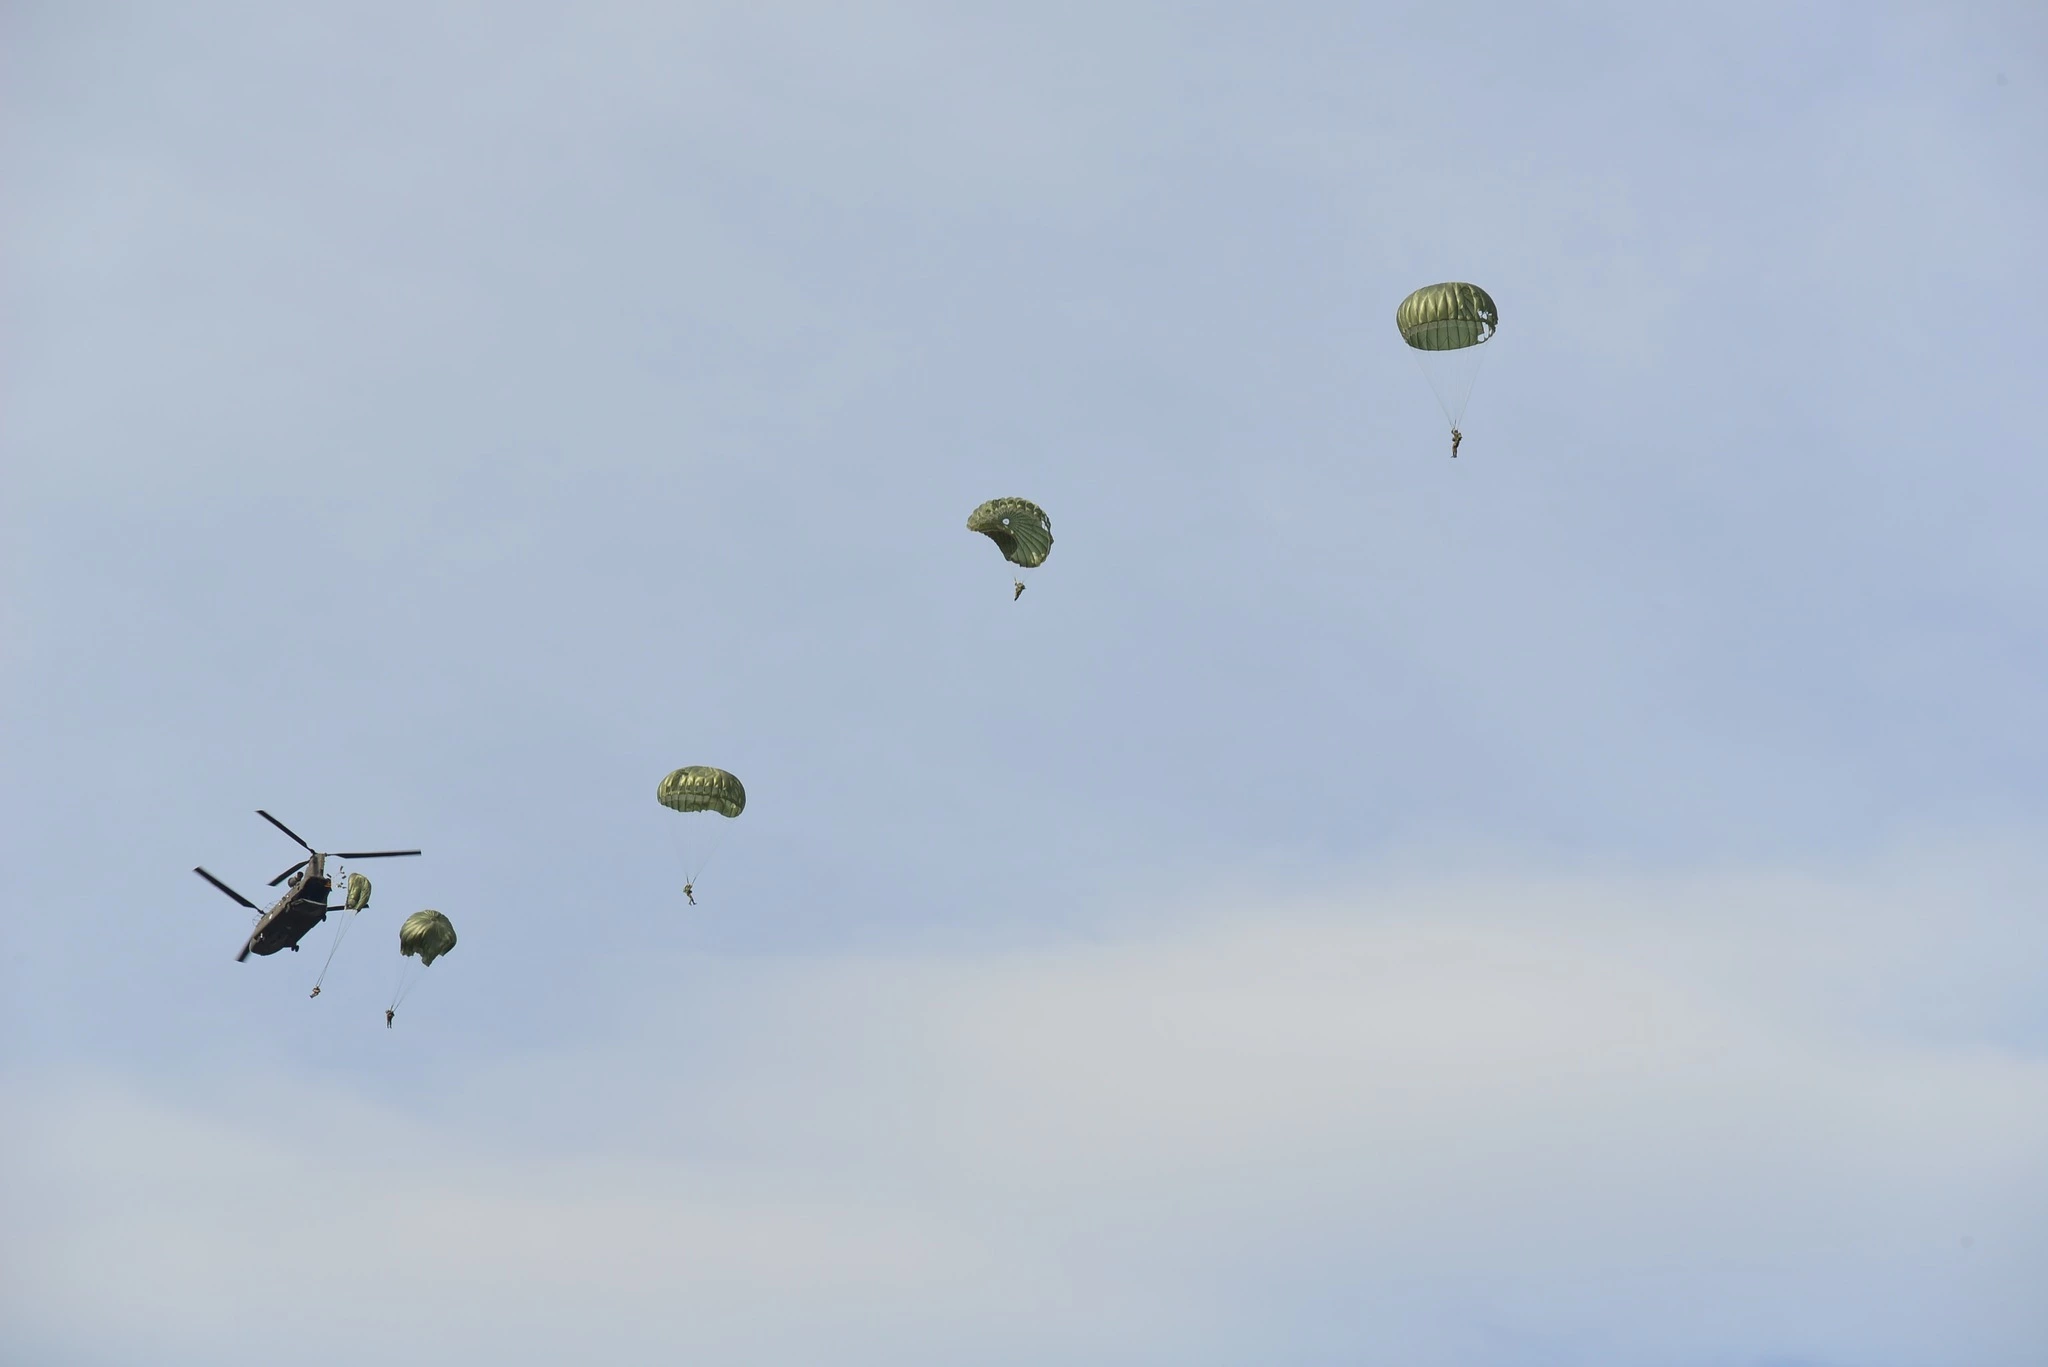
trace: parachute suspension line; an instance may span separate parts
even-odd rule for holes
[[[338,920],[335,931],[330,941],[330,948],[317,977],[310,996],[317,998],[321,991],[323,983],[339,945],[345,937],[360,913],[355,911],[347,911],[345,919]]]
[[[693,840],[690,831],[678,824],[671,824],[667,838],[675,854],[675,866],[680,870],[684,884],[693,886],[701,871],[698,846]]]
[[[1469,374],[1464,384],[1463,395],[1458,405],[1456,417],[1453,422],[1454,427],[1460,427],[1477,379],[1487,357],[1490,353],[1487,347],[1482,345],[1471,349],[1477,353],[1471,364]]]
[[[689,853],[686,860],[688,881],[693,884],[702,876],[715,853],[715,842],[721,837],[721,827],[711,823],[726,820],[708,813],[702,815],[689,845]]]
[[[723,823],[729,819],[713,813],[692,813],[681,822],[670,824],[668,839],[675,852],[677,866],[681,871],[684,886],[693,887],[702,877],[717,855],[719,846],[726,834]]]
[[[415,957],[402,955],[398,964],[390,1007],[395,1010],[413,990],[424,973],[424,965]]]
[[[707,843],[697,858],[690,862],[685,881],[692,885],[701,878],[716,852]]]
[[[394,1012],[415,987],[424,971],[422,966],[410,958],[402,957],[394,981],[394,988],[388,1012]]]
[[[1457,421],[1452,415],[1443,389],[1437,382],[1437,378],[1424,361],[1424,353],[1417,351],[1410,351],[1419,372],[1430,387],[1433,394],[1438,400],[1440,408],[1449,424],[1455,428]]]
[[[1460,427],[1487,350],[1484,344],[1450,351],[1430,352],[1412,349],[1416,364],[1436,397],[1449,426],[1455,430]]]

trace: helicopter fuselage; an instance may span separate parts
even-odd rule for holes
[[[329,910],[327,898],[331,889],[330,880],[323,875],[315,876],[309,872],[295,883],[291,890],[259,920],[245,948],[245,953],[268,955],[287,949],[296,949],[300,940],[325,919]]]

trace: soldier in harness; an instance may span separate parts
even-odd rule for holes
[[[1452,440],[1452,455],[1455,459],[1458,454],[1458,449],[1462,439],[1462,435],[1460,431],[1454,427],[1451,432]]]

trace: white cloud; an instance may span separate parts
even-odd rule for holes
[[[163,1362],[496,1361],[1232,1361],[1350,1328],[1401,1361],[1828,1362],[2030,1363],[2048,1338],[2035,1293],[2048,1267],[2048,1065],[1983,1028],[1927,1030],[1908,1000],[1963,969],[1994,999],[2024,984],[1968,966],[2028,949],[2022,919],[1987,899],[1929,900],[1939,863],[1858,884],[1776,878],[1386,887],[1308,907],[1202,911],[1107,942],[1037,951],[814,961],[666,960],[620,971],[647,1006],[602,1036],[441,1084],[431,1102],[345,1099],[328,1087],[254,1072],[181,1084],[114,1077],[59,1088],[19,1085],[8,1218],[8,1319],[14,1340]]]

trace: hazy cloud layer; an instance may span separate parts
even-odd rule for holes
[[[1932,924],[1982,945],[1982,960],[2042,949],[2031,917],[1996,900],[1940,909],[1926,892],[1953,868],[1926,862],[1873,884],[1820,879],[1530,880],[1390,887],[1288,907],[1195,907],[1063,950],[766,962],[694,957],[614,966],[633,1003],[605,1028],[565,1020],[559,1047],[438,1079],[426,1094],[399,1101],[234,1064],[156,1081],[104,1072],[16,1083],[25,1106],[9,1152],[10,1316],[18,1343],[52,1345],[54,1361],[260,1362],[286,1345],[306,1363],[705,1356],[721,1361],[1320,1361],[2031,1363],[2047,1326],[2036,1291],[2048,1272],[2048,1057],[1924,1018],[1957,967],[1992,1018],[2023,995],[1969,952],[1923,953]],[[395,1049],[441,1014],[417,1007]]]

